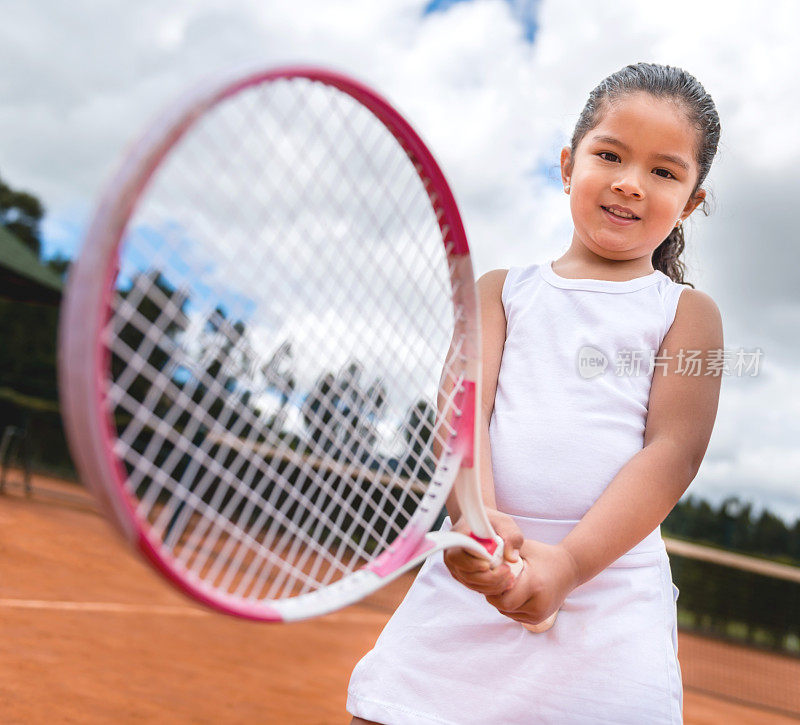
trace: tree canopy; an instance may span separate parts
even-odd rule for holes
[[[35,196],[29,192],[13,189],[0,178],[0,224],[8,230],[28,248],[38,259],[41,254],[40,223],[45,211],[41,201]]]

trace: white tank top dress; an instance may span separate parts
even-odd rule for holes
[[[564,602],[552,629],[536,635],[499,613],[482,596],[455,581],[444,566],[441,553],[428,559],[372,650],[354,667],[348,691],[347,708],[351,714],[388,725],[636,724],[682,723],[682,685],[677,657],[676,588],[672,582],[668,557],[658,528],[593,579],[574,589]],[[659,370],[656,355],[674,319],[682,286],[659,271],[627,281],[562,278],[547,263],[509,270],[501,294],[508,326],[489,431],[497,508],[513,516],[527,538],[558,544],[583,516],[622,467],[642,448],[652,375]]]

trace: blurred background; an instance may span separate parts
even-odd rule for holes
[[[796,41],[800,5],[789,0],[768,3],[687,1],[594,3],[536,0],[294,0],[182,0],[117,3],[4,0],[0,28],[0,316],[0,464],[6,507],[19,492],[53,491],[64,497],[79,489],[61,429],[55,375],[56,313],[67,268],[80,247],[98,193],[127,145],[168,102],[205,78],[240,64],[320,63],[357,77],[385,94],[414,125],[439,159],[462,211],[478,272],[553,260],[568,248],[573,230],[558,168],[558,159],[590,90],[604,77],[631,62],[646,61],[681,66],[696,76],[715,99],[722,121],[722,142],[708,181],[710,217],[696,213],[687,226],[687,279],[714,298],[723,314],[726,350],[757,355],[755,363],[724,375],[717,424],[698,477],[663,528],[673,542],[673,575],[680,589],[679,614],[686,645],[681,653],[686,688],[759,707],[759,713],[800,716],[800,575],[800,337],[800,242],[794,222],[797,165],[800,160],[800,53]]]

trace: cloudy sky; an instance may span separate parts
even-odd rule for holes
[[[643,60],[682,66],[698,77],[716,101],[724,126],[721,147],[707,183],[713,201],[710,217],[697,216],[688,226],[687,278],[715,299],[724,317],[726,349],[764,350],[757,376],[725,376],[716,428],[704,464],[690,490],[716,502],[733,493],[790,519],[800,516],[800,283],[800,241],[791,217],[799,185],[795,173],[800,161],[800,58],[794,30],[800,25],[800,4],[789,0],[770,2],[768,13],[753,2],[678,0],[651,2],[624,0],[600,4],[566,0],[341,0],[141,0],[134,2],[4,0],[0,40],[0,175],[10,185],[35,192],[46,204],[45,251],[75,251],[98,191],[128,142],[176,94],[208,76],[242,63],[319,63],[353,74],[388,96],[428,141],[448,177],[464,216],[478,272],[558,258],[570,244],[571,222],[557,171],[558,155],[590,90],[604,77],[628,63]]]

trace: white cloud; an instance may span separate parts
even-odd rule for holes
[[[689,493],[702,496],[716,502],[733,493],[790,520],[800,517],[800,445],[800,388],[797,384],[797,369],[781,366],[764,356],[758,377],[724,377],[718,415],[708,452]]]
[[[51,0],[33,3],[6,2],[0,34],[0,62],[7,70],[0,81],[0,171],[7,182],[39,193],[49,210],[48,235],[64,237],[86,213],[126,144],[158,110],[201,77],[239,63],[257,60],[267,65],[301,60],[333,66],[376,86],[407,115],[437,155],[461,206],[479,272],[554,258],[569,246],[571,227],[566,199],[559,187],[542,176],[542,169],[555,164],[589,91],[600,79],[628,63],[646,60],[682,66],[697,76],[716,100],[723,122],[722,146],[708,183],[717,200],[714,214],[689,224],[688,278],[716,299],[724,316],[727,346],[763,347],[774,372],[755,383],[726,381],[715,435],[694,490],[723,491],[728,484],[782,504],[800,497],[792,478],[800,430],[796,389],[800,303],[793,171],[800,157],[800,77],[795,30],[800,22],[800,5],[789,0],[770,3],[768,11],[749,2],[620,2],[598,5],[575,1],[540,3],[535,44],[528,45],[514,9],[502,0],[475,0],[423,18],[421,0],[258,2],[254,0],[179,0],[166,6],[153,0],[109,6],[86,1],[66,4]]]

